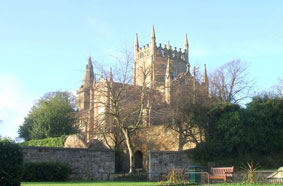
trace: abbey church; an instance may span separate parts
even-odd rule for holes
[[[150,96],[148,96],[146,105],[144,109],[142,127],[137,131],[133,137],[132,145],[135,153],[141,161],[139,168],[145,167],[146,163],[146,154],[148,150],[157,150],[178,151],[179,136],[176,131],[168,129],[165,123],[171,121],[170,114],[164,114],[164,110],[168,111],[169,106],[173,104],[177,98],[175,93],[181,90],[192,90],[201,89],[208,98],[209,92],[208,90],[209,84],[205,65],[204,67],[203,74],[200,81],[197,76],[195,66],[191,72],[191,66],[189,62],[189,46],[187,36],[185,34],[184,49],[173,47],[169,43],[166,45],[156,44],[156,37],[154,28],[153,26],[151,35],[150,44],[141,47],[137,35],[135,40],[134,51],[133,76],[131,83],[125,86],[126,89],[135,91],[145,84],[147,89],[151,90]],[[79,123],[80,130],[85,139],[86,143],[89,143],[93,140],[99,141],[106,146],[116,145],[112,142],[110,137],[107,142],[107,137],[100,129],[108,130],[111,126],[111,121],[105,113],[111,106],[111,100],[106,96],[109,92],[106,85],[110,83],[113,87],[117,87],[121,86],[121,82],[116,82],[111,70],[106,76],[102,74],[98,80],[94,74],[94,66],[90,57],[86,68],[83,83],[77,91],[77,103]],[[133,94],[127,96],[128,102],[137,102]],[[194,144],[188,143],[184,145],[184,149],[194,148]]]

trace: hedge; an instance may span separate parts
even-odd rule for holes
[[[22,146],[32,146],[49,147],[64,147],[64,144],[68,136],[66,135],[64,135],[60,137],[48,138],[36,140],[32,140],[21,143]]]
[[[11,186],[20,186],[20,181],[22,176],[23,170],[23,155],[21,147],[11,140],[7,139],[0,139],[0,185]]]
[[[69,174],[69,170],[67,166],[66,165],[61,163],[46,162],[42,162],[40,163],[25,163],[24,166],[24,175],[22,181],[63,181],[67,179]]]

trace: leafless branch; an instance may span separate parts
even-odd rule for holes
[[[210,88],[213,96],[214,96],[223,102],[227,102],[238,103],[242,101],[251,96],[251,91],[254,86],[254,82],[255,81],[250,78],[249,79],[248,68],[248,64],[239,60],[234,60],[232,61],[227,63],[215,70],[215,71],[210,77]]]

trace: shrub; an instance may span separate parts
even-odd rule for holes
[[[4,139],[0,140],[0,185],[11,186],[20,186],[20,181],[22,177],[23,169],[23,154],[21,149],[19,145],[16,144],[12,141],[8,139]]]
[[[184,173],[181,169],[182,172],[180,172],[176,169],[172,169],[167,175],[165,178],[165,180],[161,181],[160,180],[160,185],[178,185],[183,186],[181,185],[186,185],[186,182],[184,177]]]
[[[63,181],[67,179],[69,172],[69,171],[68,167],[64,164],[60,163],[46,162],[42,162],[40,163],[25,163],[24,166],[24,172],[23,181]]]
[[[254,165],[253,162],[246,162],[248,163],[241,168],[243,169],[245,173],[244,180],[247,183],[251,183],[251,184],[255,183],[255,174],[258,169],[259,169],[259,165]]]
[[[67,138],[67,135],[64,135],[60,137],[48,138],[37,140],[32,140],[21,143],[22,146],[32,146],[49,147],[64,147],[64,144]]]

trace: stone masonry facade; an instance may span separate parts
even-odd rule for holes
[[[171,151],[175,153],[178,149],[178,145],[176,145],[176,142],[178,137],[178,133],[170,129],[163,125],[159,125],[155,126],[145,127],[138,131],[133,139],[133,142],[134,152],[136,152],[140,151],[145,156],[143,159],[143,166],[147,171],[148,169],[148,162],[146,156],[148,151],[162,151],[167,152]],[[184,149],[190,149],[195,147],[195,145],[191,143],[187,143],[184,147]],[[148,136],[145,139],[144,136]]]
[[[133,77],[132,83],[126,85],[127,90],[134,95],[134,91],[140,89],[141,85],[145,82],[147,88],[151,90],[151,94],[147,98],[146,105],[143,112],[143,120],[142,129],[132,138],[134,153],[140,153],[139,157],[142,157],[143,167],[147,171],[147,163],[146,154],[148,150],[164,150],[173,151],[178,149],[179,135],[166,129],[166,124],[171,123],[170,115],[168,110],[177,97],[177,92],[182,89],[187,90],[193,90],[190,92],[197,92],[194,90],[201,90],[207,98],[210,92],[208,91],[209,83],[205,65],[203,76],[201,81],[199,81],[196,72],[196,68],[191,72],[191,66],[189,60],[189,46],[187,36],[185,34],[184,49],[172,47],[169,42],[164,47],[156,44],[156,39],[154,27],[153,26],[150,43],[140,48],[140,46],[137,34],[136,37],[134,52]],[[78,125],[80,129],[80,133],[84,136],[86,144],[91,144],[91,140],[98,140],[107,145],[114,145],[104,141],[108,137],[100,136],[102,132],[96,129],[111,129],[111,123],[106,113],[111,107],[111,101],[109,97],[109,90],[106,89],[110,83],[114,89],[119,87],[121,83],[115,82],[111,69],[108,75],[102,72],[98,80],[94,74],[94,67],[90,56],[87,64],[83,82],[77,92],[78,121]],[[138,99],[134,98],[127,94],[128,102],[124,102],[125,105],[129,102],[137,102]],[[193,148],[194,144],[190,142],[184,146],[184,150]]]

